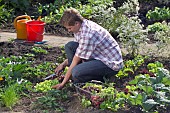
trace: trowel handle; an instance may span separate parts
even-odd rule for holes
[[[26,19],[31,20],[31,17],[27,15],[21,15],[23,16],[19,16],[14,19],[14,26],[16,30],[17,28],[17,20],[22,19]]]

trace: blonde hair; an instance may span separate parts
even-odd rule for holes
[[[79,12],[79,11],[74,8],[68,8],[70,9],[66,9],[63,14],[61,18],[59,23],[64,26],[74,26],[76,21],[80,22],[81,23],[82,23],[84,18],[83,18]]]

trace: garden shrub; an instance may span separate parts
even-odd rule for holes
[[[2,2],[2,0],[0,0],[0,4],[3,4],[1,5],[0,6],[0,26],[4,25],[4,23],[6,23],[10,17],[11,15],[12,10],[13,12],[13,8],[9,10],[10,9],[5,8],[7,7],[5,3],[4,5]]]
[[[29,8],[31,5],[31,0],[4,0],[4,2],[2,3],[6,4],[7,7],[5,7],[9,10],[10,9],[14,9],[15,13],[19,12],[22,13],[27,12]]]
[[[156,45],[158,50],[157,54],[160,54],[164,51],[170,51],[168,49],[170,48],[166,47],[170,44],[170,23],[168,23],[164,22],[163,24],[167,26],[167,29],[166,30],[156,31],[154,35],[154,38],[159,41],[156,42]],[[170,57],[170,54],[167,53],[167,57],[169,55]]]
[[[139,9],[140,9],[138,0],[127,0],[127,1],[123,3],[123,5],[118,8],[125,11],[123,11],[124,13],[129,15],[130,14],[134,14],[132,13],[137,14],[138,14]]]
[[[39,4],[38,11],[41,13],[44,8],[47,12],[49,14],[42,19],[42,20],[46,22],[47,23],[58,23],[58,22],[62,15],[65,9],[71,7],[75,7],[75,8],[80,5],[81,5],[81,1],[79,0],[72,0],[74,1],[66,0],[65,1],[59,0],[55,0],[55,2],[53,3],[47,4],[43,6],[42,4]]]
[[[136,15],[138,14],[139,6],[139,2],[136,0],[128,0],[127,2],[123,3],[124,4],[116,9],[113,5],[112,7],[112,3],[108,4],[104,6],[105,5],[102,5],[99,7],[94,8],[95,12],[93,13],[93,17],[96,22],[105,28],[112,34],[117,34],[116,30],[121,24],[123,22],[127,20],[128,16],[131,16],[132,13],[132,15]],[[108,5],[109,7],[109,8],[107,7]]]
[[[121,42],[122,42],[123,47],[127,49],[128,53],[132,55],[133,56],[137,55],[139,52],[139,47],[141,43],[146,43],[144,42],[148,39],[147,38],[148,31],[143,29],[143,25],[139,23],[142,21],[136,17],[130,17],[132,18],[128,18],[126,21],[122,22],[122,24],[118,27],[116,31],[119,33],[118,37],[119,37]]]

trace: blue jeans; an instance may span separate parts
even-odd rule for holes
[[[108,78],[115,75],[119,71],[115,71],[110,68],[102,62],[103,61],[93,59],[89,59],[84,62],[82,62],[75,66],[72,70],[72,77],[73,83],[82,83],[87,82],[92,80],[96,80],[104,82],[104,77]],[[72,61],[77,48],[79,44],[77,42],[71,41],[72,42],[68,42],[65,46],[65,50],[67,57],[68,61],[68,65],[69,67]]]

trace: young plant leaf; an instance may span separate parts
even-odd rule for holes
[[[148,111],[152,109],[155,105],[160,104],[156,102],[152,99],[149,99],[147,100],[146,101],[142,103],[142,106],[145,111]]]

